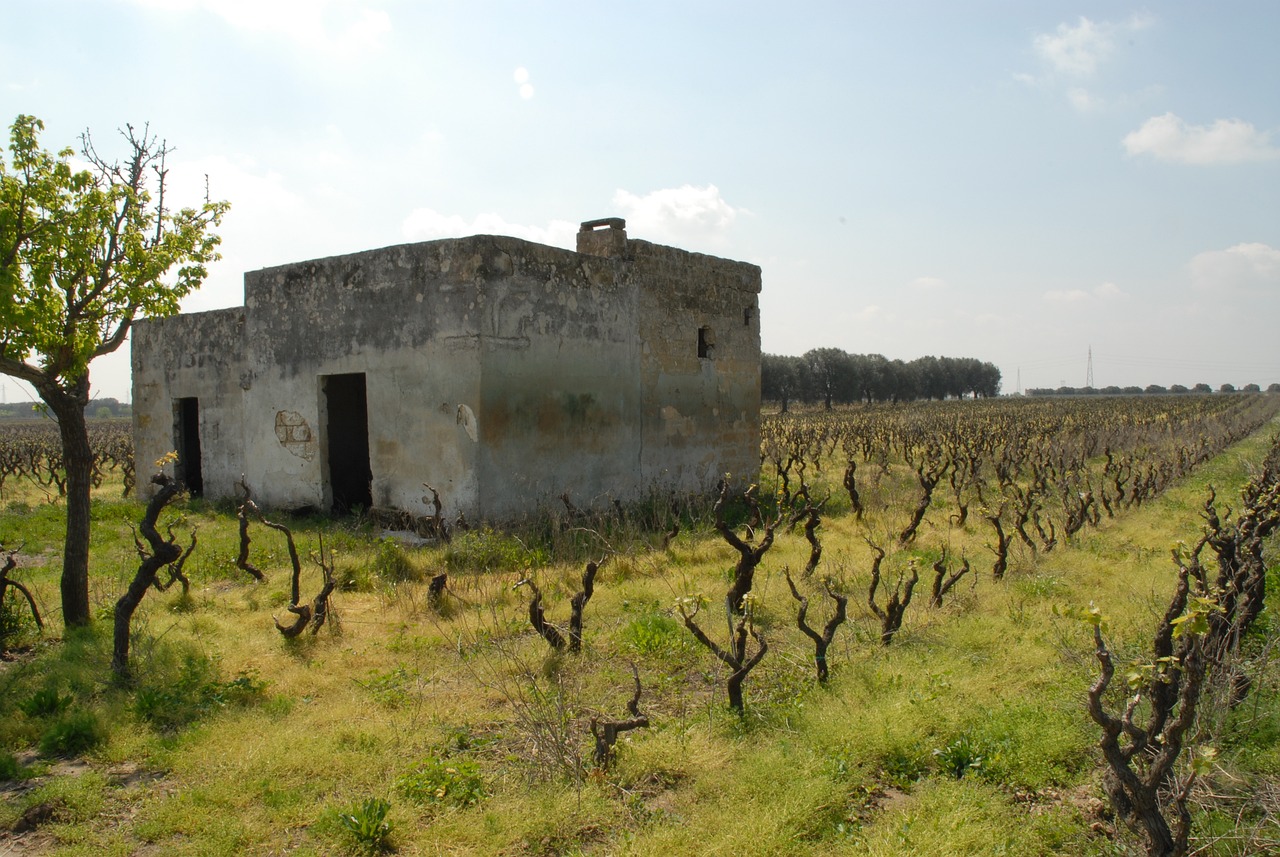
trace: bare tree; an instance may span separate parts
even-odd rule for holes
[[[286,538],[292,569],[290,602],[286,609],[296,617],[291,625],[283,625],[273,616],[273,620],[278,631],[287,639],[295,638],[310,624],[312,634],[316,634],[325,623],[329,614],[328,600],[335,586],[332,552],[326,560],[323,536],[320,537],[319,553],[311,556],[322,571],[322,588],[310,604],[301,604],[300,584],[301,564],[291,530],[285,526],[262,519],[262,523],[283,533]]]
[[[513,588],[527,586],[532,594],[528,609],[530,622],[535,631],[556,651],[567,650],[576,654],[581,650],[584,609],[594,593],[594,580],[605,559],[597,561],[589,561],[584,571],[580,591],[571,598],[571,614],[567,637],[558,627],[547,621],[542,604],[542,594],[535,581],[530,577],[523,578],[516,583]]]
[[[43,630],[44,624],[34,598],[29,589],[22,583],[9,577],[9,573],[17,566],[16,556],[21,549],[20,547],[5,551],[4,567],[0,567],[0,605],[3,605],[8,588],[12,587],[23,595],[27,600],[32,617],[36,624],[38,629]],[[0,646],[4,645],[5,639],[0,636]]]
[[[719,496],[714,506],[715,527],[725,541],[739,553],[739,559],[734,572],[734,579],[726,595],[726,611],[730,616],[744,614],[743,599],[751,591],[755,571],[763,557],[773,544],[775,529],[782,522],[783,511],[780,506],[773,520],[765,524],[765,533],[759,544],[753,547],[737,535],[725,522],[723,508],[728,492],[728,483],[722,481]],[[757,488],[753,484],[744,494],[744,498],[756,521],[762,518],[755,494]]]
[[[694,620],[701,606],[695,601],[692,613],[688,612],[683,602],[677,606],[686,626],[697,640],[732,670],[726,681],[726,685],[730,708],[740,715],[744,712],[742,685],[748,674],[762,659],[768,650],[767,643],[750,622],[749,613],[745,612],[731,632],[729,649],[722,648],[706,635]],[[757,651],[749,659],[747,655],[748,635],[756,641]]]
[[[1201,626],[1207,631],[1207,615],[1214,605],[1203,591],[1188,613],[1191,570],[1185,563],[1180,567],[1176,591],[1156,632],[1153,647],[1155,657],[1147,668],[1147,675],[1119,715],[1107,711],[1102,700],[1115,674],[1114,656],[1103,640],[1101,618],[1093,615],[1095,653],[1102,672],[1088,692],[1088,712],[1104,732],[1099,744],[1108,767],[1103,786],[1119,818],[1132,830],[1145,838],[1148,857],[1182,857],[1187,854],[1190,823],[1187,799],[1195,777],[1194,769],[1175,783],[1174,768],[1193,723],[1206,670]],[[1168,791],[1169,801],[1162,806],[1161,794]],[[1145,722],[1139,722],[1145,708]],[[1171,812],[1173,824],[1165,817]]]
[[[876,601],[876,594],[881,582],[881,565],[885,555],[884,550],[868,540],[868,543],[876,553],[872,566],[872,574],[868,597],[868,606],[881,622],[881,641],[883,645],[889,645],[901,626],[905,612],[911,601],[914,588],[920,577],[914,559],[910,564],[911,577],[908,581],[903,573],[899,575],[893,591],[884,607],[879,606]]]
[[[943,598],[953,587],[956,583],[970,571],[970,565],[967,559],[962,555],[960,569],[950,573],[946,548],[944,546],[940,560],[934,563],[933,568],[935,573],[930,601],[931,606],[940,608],[943,604]]]
[[[824,581],[824,587],[828,596],[836,602],[835,612],[825,625],[823,630],[820,634],[807,624],[806,617],[809,604],[808,598],[800,594],[788,571],[784,573],[793,597],[800,602],[797,618],[797,627],[815,643],[815,659],[818,682],[825,684],[829,676],[827,653],[838,627],[846,621],[848,597],[842,594],[833,592],[829,582]]]
[[[594,716],[590,722],[590,729],[595,740],[594,761],[599,768],[607,770],[611,763],[618,734],[640,728],[647,728],[650,724],[648,717],[639,711],[639,701],[641,694],[641,685],[637,667],[632,662],[631,666],[634,682],[634,693],[626,708],[632,717],[622,720],[604,720]]]
[[[528,587],[532,595],[528,608],[530,622],[533,628],[548,644],[556,652],[562,651],[568,646],[564,635],[557,627],[546,620],[545,612],[542,606],[542,594],[535,581],[531,578],[526,577],[517,581],[513,588]]]
[[[114,640],[112,662],[112,671],[121,680],[127,680],[130,672],[129,659],[131,620],[146,593],[153,585],[160,569],[179,560],[184,555],[171,531],[167,540],[161,536],[157,528],[158,517],[166,505],[183,491],[182,484],[162,472],[150,480],[158,489],[149,500],[139,529],[151,549],[149,555],[135,536],[135,543],[141,562],[133,580],[127,590],[117,601],[114,611]]]

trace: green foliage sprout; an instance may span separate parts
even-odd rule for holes
[[[373,853],[387,851],[393,826],[385,819],[391,807],[390,802],[379,798],[369,798],[362,802],[338,813],[338,824],[359,846]]]

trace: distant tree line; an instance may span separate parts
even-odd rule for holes
[[[850,354],[838,348],[817,348],[798,356],[763,354],[761,368],[762,399],[779,403],[784,412],[792,402],[821,403],[829,410],[835,404],[909,401],[919,399],[944,399],[954,397],[994,397],[1000,393],[1001,371],[993,364],[975,359],[926,356],[908,362],[898,359],[890,360],[879,354]]]
[[[1056,396],[1121,395],[1210,393],[1214,391],[1209,384],[1199,383],[1191,387],[1176,384],[1166,387],[1154,384],[1145,387],[1135,386],[1109,386],[1101,388],[1085,387],[1078,388],[1065,386],[1054,388],[1030,388],[1025,391],[1026,396]],[[1252,382],[1238,389],[1234,386],[1228,383],[1220,386],[1217,392],[1224,393],[1244,392],[1251,393],[1261,392],[1261,386]],[[1267,387],[1267,393],[1280,393],[1280,383],[1273,383]]]
[[[126,417],[131,416],[131,404],[111,397],[90,399],[85,408],[85,417],[102,419]],[[46,410],[41,402],[22,402],[0,403],[0,419],[21,419],[25,420],[38,417]]]

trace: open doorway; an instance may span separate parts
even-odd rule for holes
[[[175,478],[184,485],[192,497],[200,497],[203,493],[200,438],[199,433],[199,400],[194,397],[176,399],[174,405],[175,445],[178,458],[175,467]]]
[[[321,376],[321,388],[325,402],[328,476],[334,514],[345,515],[357,508],[367,509],[372,505],[371,475],[366,388],[366,377],[363,372],[337,375]]]

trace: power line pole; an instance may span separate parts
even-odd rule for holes
[[[1094,385],[1094,373],[1093,366],[1091,344],[1088,349],[1087,371],[1086,378],[1086,387],[1091,389]]]

